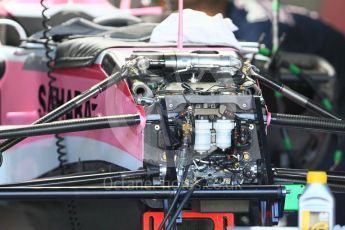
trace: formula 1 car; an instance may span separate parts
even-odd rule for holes
[[[142,199],[150,212],[145,215],[143,225],[144,229],[173,229],[179,218],[191,218],[216,211],[222,219],[222,226],[233,226],[233,216],[223,214],[237,212],[233,204],[243,212],[252,212],[252,223],[267,225],[277,223],[283,214],[288,189],[283,183],[303,181],[307,171],[299,170],[272,168],[266,137],[267,126],[272,125],[323,130],[329,132],[344,132],[345,125],[341,118],[315,104],[311,100],[287,87],[264,76],[245,56],[253,52],[251,48],[241,50],[231,47],[210,47],[185,44],[184,48],[176,48],[174,44],[151,44],[146,41],[156,25],[151,23],[137,23],[127,27],[113,28],[97,25],[84,19],[73,19],[51,29],[36,33],[24,41],[20,47],[1,46],[0,51],[3,56],[1,63],[1,121],[0,138],[5,140],[0,144],[0,151],[3,158],[0,174],[0,199],[29,199],[132,198]],[[306,116],[269,113],[260,86],[258,82],[282,94],[292,101],[324,118]],[[339,175],[329,173],[330,185],[339,190]],[[183,209],[194,211],[180,214]]]

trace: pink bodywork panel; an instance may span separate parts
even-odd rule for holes
[[[10,125],[29,124],[31,123],[46,113],[48,100],[48,78],[46,72],[23,69],[23,62],[9,61],[6,64],[6,72],[0,82],[1,104],[1,125]],[[127,83],[122,82],[117,85],[100,94],[97,98],[92,98],[89,103],[84,103],[80,110],[82,115],[88,114],[87,111],[91,112],[91,116],[104,116],[139,113],[142,117],[142,121],[141,125],[129,127],[107,129],[101,130],[70,133],[64,136],[79,136],[94,139],[117,147],[133,156],[139,160],[143,160],[143,129],[145,125],[145,118],[143,108],[135,104],[128,87]],[[75,91],[82,92],[106,77],[106,75],[98,64],[91,67],[79,69],[68,69],[56,71],[53,75],[58,79],[53,85],[59,88],[59,99],[64,98],[65,103],[68,95],[75,96]],[[28,138],[18,145],[28,144],[34,140],[50,137],[50,136]],[[81,113],[74,112],[73,118],[79,118]],[[64,91],[64,95],[62,98],[62,91]]]

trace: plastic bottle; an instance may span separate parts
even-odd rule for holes
[[[324,230],[333,229],[334,225],[334,211],[335,209],[334,198],[327,184],[327,174],[324,172],[320,172],[310,171],[307,175],[307,181],[308,185],[305,191],[302,195],[299,200],[299,229],[304,230],[313,230],[322,229]]]

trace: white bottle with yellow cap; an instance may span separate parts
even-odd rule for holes
[[[307,175],[307,181],[308,185],[305,191],[302,195],[299,200],[299,229],[304,230],[324,230],[333,229],[334,225],[334,211],[335,209],[334,198],[327,184],[327,174],[324,172],[309,171]]]

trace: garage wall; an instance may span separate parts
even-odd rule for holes
[[[324,0],[322,4],[321,13],[322,18],[331,25],[344,33],[345,36],[345,13],[344,15],[345,9],[345,1],[343,0]]]
[[[280,0],[283,2],[282,3],[295,5],[302,6],[314,11],[318,11],[323,21],[327,22],[328,24],[342,32],[345,36],[345,0]]]

